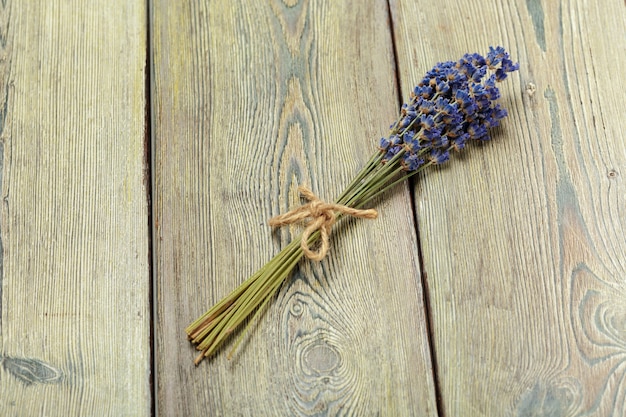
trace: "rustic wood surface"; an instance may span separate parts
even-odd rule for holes
[[[303,262],[231,362],[222,355],[194,367],[192,360],[196,356],[182,329],[269,260],[299,229],[271,232],[266,220],[300,203],[295,188],[306,183],[323,198],[334,199],[376,149],[373,139],[382,135],[397,111],[393,48],[387,4],[382,0],[358,7],[342,2],[200,2],[182,6],[166,0],[154,3],[154,94],[156,265],[157,289],[156,353],[158,378],[157,407],[165,415],[244,415],[248,416],[317,415],[437,415],[412,213],[407,188],[396,190],[381,206],[382,220],[359,221],[358,227],[340,227],[332,242],[332,256],[320,263]]]
[[[510,111],[510,117],[494,133],[495,141],[471,150],[444,168],[425,174],[416,187],[415,197],[429,300],[437,375],[441,393],[441,416],[626,416],[626,184],[626,152],[624,111],[626,80],[616,72],[626,64],[626,8],[623,1],[596,2],[498,1],[489,6],[482,1],[466,1],[462,9],[452,0],[433,10],[427,1],[392,1],[402,90],[404,95],[428,65],[470,51],[485,51],[490,44],[505,44],[521,64],[520,72],[502,85],[502,102]]]
[[[223,416],[577,416],[620,417],[626,414],[626,153],[625,130],[626,2],[574,0],[454,1],[399,0],[345,1],[318,0],[212,1],[1,1],[0,11],[0,415]],[[378,220],[349,220],[336,227],[329,257],[320,263],[303,262],[229,362],[223,353],[194,367],[195,350],[185,339],[184,327],[277,253],[300,230],[295,226],[272,232],[266,220],[299,204],[296,186],[307,183],[323,199],[334,199],[371,154],[413,86],[434,63],[503,44],[522,67],[500,86],[509,117],[493,132],[494,140],[455,156],[452,162],[392,191],[377,203]]]
[[[150,376],[150,277],[148,205],[145,176],[146,46],[146,12],[143,1],[110,0],[76,4],[64,1],[1,1],[0,8],[0,159],[2,166],[0,224],[2,263],[0,279],[0,416],[53,416],[148,415],[151,409]]]

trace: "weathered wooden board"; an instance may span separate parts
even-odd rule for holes
[[[439,2],[436,8],[428,1],[391,1],[403,92],[407,94],[424,71],[437,61],[455,59],[465,52],[486,52],[489,45],[502,44],[521,62],[520,72],[504,83],[502,102],[511,113],[490,144],[473,148],[444,168],[430,172],[416,185],[416,204],[430,299],[438,377],[442,396],[442,416],[469,416],[621,416],[626,415],[626,201],[626,151],[624,114],[626,82],[620,71],[626,66],[626,8],[623,1],[596,2],[574,1],[497,1]]]
[[[295,187],[306,182],[324,199],[334,199],[375,150],[375,143],[396,117],[397,99],[394,60],[387,2],[381,1],[355,4],[331,1],[286,1],[244,2],[218,1],[177,2],[155,1],[151,17],[154,61],[153,93],[154,129],[157,307],[156,338],[158,411],[164,415],[238,415],[257,416],[300,415],[437,415],[411,206],[407,188],[399,188],[380,204],[381,217],[374,221],[356,221],[339,228],[332,242],[332,255],[318,264],[305,262],[253,330],[230,363],[223,354],[194,368],[195,349],[185,339],[184,327],[270,259],[297,232],[297,228],[271,233],[266,220],[300,203]]]
[[[146,8],[145,1],[111,0],[85,3],[53,0],[47,1],[1,1],[0,8],[0,139],[1,185],[0,234],[2,261],[0,280],[0,416],[146,415],[150,413],[150,314],[149,235],[145,170],[146,58]]]

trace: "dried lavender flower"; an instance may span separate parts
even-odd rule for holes
[[[520,66],[514,63],[503,47],[490,47],[486,58],[478,54],[465,54],[458,62],[449,61],[439,63],[433,67],[411,93],[410,101],[402,106],[400,118],[391,128],[389,136],[380,140],[379,147],[384,156],[382,162],[387,163],[400,158],[400,163],[406,171],[416,171],[425,165],[445,163],[448,159],[450,151],[461,151],[469,140],[485,141],[490,139],[488,129],[499,125],[500,120],[507,116],[507,111],[493,102],[501,96],[496,83],[505,79],[509,73],[517,70]]]
[[[433,67],[411,93],[410,101],[402,106],[400,117],[390,128],[389,135],[380,139],[378,150],[333,204],[322,203],[307,189],[308,207],[295,210],[282,216],[279,224],[285,224],[284,219],[300,219],[307,216],[313,217],[305,231],[258,271],[203,315],[186,328],[189,340],[201,351],[195,363],[217,352],[231,334],[251,316],[250,323],[268,304],[304,255],[316,260],[322,259],[325,253],[311,251],[310,247],[320,240],[326,249],[329,230],[333,223],[344,215],[352,215],[387,189],[432,165],[439,165],[449,160],[451,151],[462,151],[470,140],[485,141],[490,139],[489,129],[498,125],[508,112],[495,102],[501,95],[496,83],[505,79],[508,74],[518,69],[519,65],[513,62],[503,47],[491,47],[486,57],[476,54],[466,54],[456,62],[450,61],[439,63]],[[376,213],[361,212],[362,217],[374,218]]]

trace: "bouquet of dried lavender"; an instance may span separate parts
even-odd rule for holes
[[[379,141],[379,148],[337,200],[333,204],[321,202],[308,188],[300,187],[300,191],[310,203],[270,220],[270,225],[279,226],[311,218],[304,232],[246,281],[185,329],[189,339],[201,352],[195,363],[215,353],[229,336],[250,316],[258,314],[270,301],[303,256],[320,261],[328,251],[328,238],[332,225],[341,217],[347,215],[368,218],[376,217],[376,211],[361,209],[387,189],[433,165],[442,164],[448,160],[451,151],[461,151],[470,140],[485,141],[490,139],[488,129],[499,125],[499,121],[507,115],[506,110],[494,102],[501,96],[496,83],[505,79],[509,73],[519,68],[502,47],[491,47],[486,57],[476,54],[466,54],[457,62],[450,61],[439,63],[428,72],[411,94],[410,101],[402,106],[400,117],[390,128],[390,134]],[[237,347],[241,336],[232,350]]]

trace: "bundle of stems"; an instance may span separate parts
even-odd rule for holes
[[[398,120],[391,126],[389,136],[381,138],[378,149],[333,205],[325,204],[326,212],[320,215],[328,219],[312,219],[309,224],[314,225],[313,230],[309,227],[252,276],[185,329],[188,338],[201,352],[195,361],[196,365],[219,350],[226,340],[250,318],[246,327],[262,312],[304,255],[314,260],[321,260],[327,251],[328,228],[337,220],[347,214],[360,216],[354,209],[360,210],[388,189],[431,166],[447,162],[451,151],[462,151],[469,140],[486,141],[490,139],[488,131],[507,115],[507,111],[494,102],[501,96],[496,83],[505,79],[508,73],[518,70],[519,66],[511,61],[508,53],[501,47],[491,47],[486,58],[478,54],[466,54],[458,61],[441,62],[428,72],[412,93],[409,102],[403,106]],[[229,359],[243,339],[244,330],[229,353]],[[309,249],[320,241],[323,250],[314,253]],[[292,218],[303,218],[300,213]],[[312,211],[305,215],[315,217]]]
[[[301,243],[302,233],[265,265],[232,292],[186,328],[187,336],[201,352],[194,362],[198,364],[206,357],[213,355],[223,343],[250,315],[254,314],[248,322],[248,326],[254,322],[256,316],[263,312],[265,308],[304,255],[303,247]],[[360,209],[389,188],[426,168],[430,163],[424,165],[418,169],[406,175],[401,163],[402,157],[400,153],[387,163],[381,164],[384,154],[377,152],[334,203],[338,205]],[[311,234],[306,241],[308,247],[314,246],[320,237],[319,231]],[[243,338],[244,330],[229,353],[229,359]],[[342,217],[343,213],[337,213],[337,219]]]

